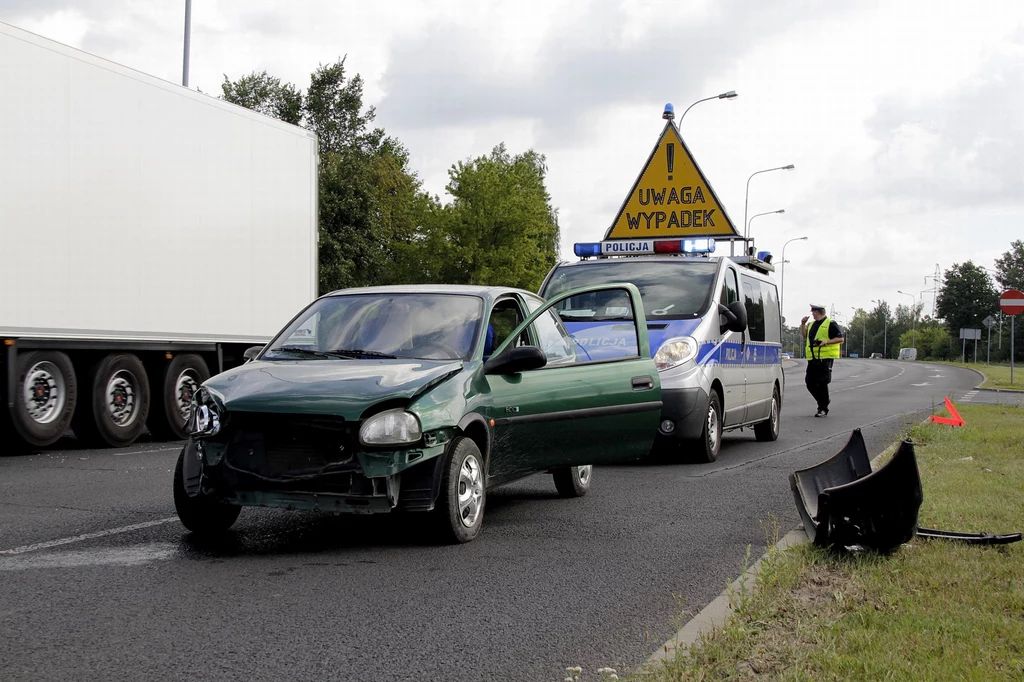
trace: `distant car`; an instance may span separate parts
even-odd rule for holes
[[[883,357],[881,353],[875,352],[870,355],[871,360],[872,359],[879,359]]]
[[[316,299],[266,347],[247,350],[248,363],[206,380],[193,396],[188,440],[179,457],[172,486],[175,508],[184,526],[199,535],[225,532],[236,520],[243,505],[351,513],[429,512],[442,539],[461,543],[474,539],[481,529],[487,489],[539,472],[552,472],[557,493],[566,498],[584,495],[592,482],[592,465],[640,459],[652,449],[663,400],[659,373],[651,354],[640,292],[632,284],[602,284],[555,296],[550,302],[518,289],[459,286],[374,287],[339,291]],[[583,309],[587,298],[617,295],[615,346],[589,348],[565,329],[555,306]]]
[[[901,348],[899,352],[898,359],[901,360],[906,360],[917,361],[917,348]]]
[[[782,359],[790,360],[794,358],[793,357],[791,353],[787,352],[783,352],[781,355]]]

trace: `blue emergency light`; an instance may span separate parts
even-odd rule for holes
[[[757,259],[766,263],[771,263],[772,257],[771,252],[767,251],[761,251],[757,253]]]
[[[576,256],[581,258],[599,256],[601,255],[601,243],[576,243],[574,246],[574,252]]]

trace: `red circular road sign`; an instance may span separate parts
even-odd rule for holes
[[[1020,290],[1010,289],[1001,294],[999,300],[1000,307],[1003,312],[1012,316],[1020,314],[1024,311],[1024,294]]]

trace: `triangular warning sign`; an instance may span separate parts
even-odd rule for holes
[[[672,121],[668,121],[653,151],[607,233],[604,239],[670,237],[741,237],[735,228],[707,180],[701,171]]]

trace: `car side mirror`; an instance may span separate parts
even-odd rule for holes
[[[508,375],[544,367],[547,361],[544,353],[541,349],[534,346],[522,346],[508,349],[497,356],[493,357],[484,364],[484,373],[488,375]]]
[[[246,362],[253,360],[262,350],[264,346],[253,346],[248,348],[244,351],[243,356]]]
[[[741,301],[734,301],[727,307],[719,303],[719,312],[726,317],[727,323],[720,325],[720,334],[730,331],[739,333],[744,331],[747,327],[747,317],[745,307]]]

